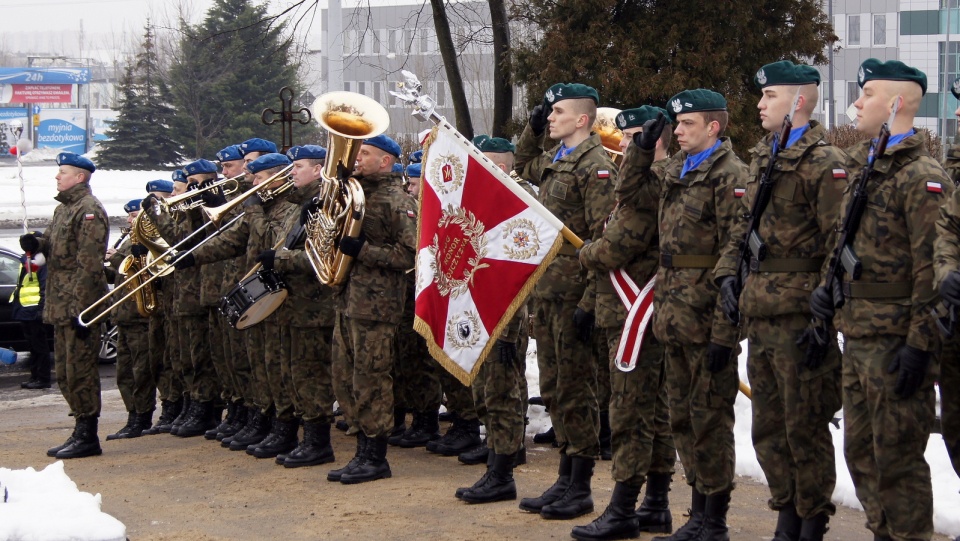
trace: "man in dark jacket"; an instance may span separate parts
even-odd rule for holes
[[[47,389],[51,387],[50,367],[50,353],[46,328],[42,320],[42,314],[44,302],[44,290],[46,282],[46,272],[45,257],[41,254],[26,253],[20,258],[21,266],[17,286],[10,298],[12,309],[11,318],[20,322],[29,347],[31,368],[30,380],[21,384],[23,389]],[[34,236],[41,236],[40,232],[34,232]]]

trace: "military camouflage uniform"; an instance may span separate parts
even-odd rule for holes
[[[570,457],[596,458],[599,453],[599,408],[597,400],[597,362],[593,357],[592,343],[579,341],[573,315],[578,307],[587,312],[594,313],[593,294],[588,289],[590,278],[580,264],[571,245],[565,244],[536,285],[533,295],[535,308],[534,333],[537,344],[541,396],[549,412],[561,452]],[[614,191],[616,180],[616,167],[603,148],[599,136],[595,133],[581,143],[568,155],[554,162],[559,146],[544,152],[545,135],[537,138],[528,124],[517,145],[516,168],[524,179],[539,186],[538,200],[580,239],[599,238],[606,218],[615,206]]]
[[[609,274],[611,270],[624,269],[640,289],[654,274],[659,264],[659,253],[657,245],[657,207],[659,200],[659,183],[640,181],[638,167],[639,154],[632,144],[626,151],[620,174],[621,183],[617,193],[621,200],[608,219],[602,236],[581,249],[580,262],[595,274],[597,295],[596,301],[598,330],[603,340],[612,394],[609,404],[613,458],[612,474],[615,481],[635,486],[643,485],[647,473],[673,473],[676,456],[676,450],[670,431],[666,397],[663,347],[648,330],[635,368],[627,373],[616,368],[616,353],[628,312],[613,286]],[[662,161],[654,165],[662,172]],[[631,197],[624,197],[629,190]]]
[[[215,399],[218,403],[222,400],[229,401],[234,392],[232,385],[232,381],[227,364],[223,338],[229,325],[226,320],[219,312],[221,298],[228,291],[223,291],[222,287],[226,268],[226,262],[222,261],[203,266],[199,271],[201,277],[200,290],[200,301],[206,310],[210,363],[213,367],[217,392]]]
[[[955,472],[960,476],[960,332],[955,331],[952,337],[942,339],[942,345],[939,382],[941,406],[941,432]],[[937,284],[951,270],[960,270],[960,260],[957,237],[960,229],[954,222],[960,214],[960,206],[956,200],[958,192],[955,188],[954,195],[941,208],[941,217],[938,223],[938,239],[935,245],[935,259]],[[944,167],[956,187],[960,180],[960,146],[956,145],[949,149]]]
[[[179,373],[174,370],[172,366],[180,366],[179,361],[174,361],[173,357],[178,354],[174,332],[174,322],[172,315],[173,293],[175,289],[175,276],[157,278],[153,283],[157,286],[158,308],[149,318],[149,346],[150,362],[160,399],[171,402],[176,402],[181,399],[184,388],[184,384]]]
[[[113,314],[112,321],[118,325],[116,368],[116,383],[127,411],[142,414],[154,411],[156,404],[156,375],[151,366],[152,361],[149,349],[149,319],[140,315],[134,297],[120,304]],[[130,253],[132,245],[128,238],[117,250],[109,261],[112,269],[119,269],[122,262]],[[118,285],[128,277],[116,273],[115,285]]]
[[[755,450],[771,490],[770,508],[776,510],[792,504],[801,518],[811,519],[818,514],[832,515],[836,508],[831,499],[836,479],[833,442],[828,425],[840,406],[840,357],[835,330],[831,329],[827,356],[820,367],[812,371],[803,368],[806,349],[796,343],[810,323],[809,296],[820,281],[820,270],[826,271],[827,237],[836,225],[840,199],[846,186],[845,153],[825,143],[825,128],[811,120],[809,128],[791,147],[780,150],[772,177],[775,185],[757,232],[767,246],[767,257],[753,269],[743,286],[740,309],[745,320],[743,329],[749,341],[748,373],[752,392],[752,433]],[[749,215],[762,175],[769,163],[772,133],[754,146],[745,196],[741,198],[743,218],[735,224],[716,271],[717,277],[736,274],[740,245],[749,225]]]
[[[44,322],[54,326],[55,371],[58,385],[74,416],[81,418],[99,417],[101,408],[100,385],[98,362],[99,334],[93,331],[86,339],[80,339],[71,325],[71,320],[101,297],[106,291],[106,281],[103,269],[109,227],[105,210],[93,195],[88,182],[82,182],[58,194],[55,198],[60,204],[56,207],[52,221],[45,234],[39,238],[40,250],[46,258],[48,273],[45,292]]]
[[[875,172],[868,184],[868,202],[851,248],[862,261],[862,275],[858,281],[844,284],[846,303],[837,313],[838,330],[844,335],[843,370],[842,378],[845,458],[871,532],[898,540],[931,538],[933,507],[929,466],[923,456],[934,418],[935,398],[933,386],[939,372],[936,354],[940,348],[939,334],[931,313],[938,300],[934,289],[933,246],[936,235],[937,208],[952,194],[953,186],[940,165],[923,148],[923,133],[913,135],[886,150],[885,156],[875,162]],[[903,344],[934,354],[922,385],[914,395],[903,400],[893,392],[899,374],[888,372],[888,367]],[[848,170],[853,174],[841,207],[845,208],[868,156],[869,140],[849,148]],[[942,194],[928,191],[927,181],[941,183]]]
[[[718,303],[719,291],[714,282],[713,270],[720,251],[730,240],[730,229],[741,209],[734,190],[746,182],[748,168],[733,152],[729,139],[722,137],[720,146],[695,168],[680,176],[687,153],[679,152],[666,166],[662,182],[659,215],[660,266],[656,277],[653,328],[656,337],[665,347],[667,393],[670,406],[670,420],[674,439],[689,484],[706,497],[732,491],[735,461],[733,429],[734,423],[733,407],[738,389],[738,373],[735,355],[717,374],[707,370],[707,351],[709,342],[732,348],[737,347],[738,329],[727,320]],[[653,152],[640,150],[638,167],[642,169],[652,161]],[[647,173],[647,181],[657,182],[655,174]]]
[[[262,329],[247,329],[243,331],[233,328],[226,319],[220,316],[223,320],[222,326],[223,332],[223,347],[225,355],[225,366],[232,395],[229,399],[234,402],[244,401],[244,405],[251,406],[255,403],[252,379],[252,369],[248,356],[247,345],[248,333],[262,345],[262,340],[258,339]],[[245,255],[224,260],[223,281],[220,288],[224,296],[229,294],[238,283],[240,279],[250,268],[244,266],[246,259]],[[229,201],[252,187],[252,181],[244,180],[239,183],[237,192],[227,196]],[[242,207],[236,208],[228,212],[224,220],[232,219],[238,213],[242,211]]]
[[[394,392],[395,408],[402,408],[407,411],[425,414],[436,415],[442,399],[440,376],[445,370],[431,356],[425,340],[413,328],[415,317],[415,272],[407,275],[407,294],[402,319],[397,334],[397,355],[394,370]]]
[[[406,293],[405,273],[413,267],[416,247],[416,203],[404,191],[401,175],[385,173],[358,178],[363,189],[366,201],[362,230],[367,240],[352,265],[345,286],[336,294],[337,316],[334,333],[333,366],[334,392],[348,422],[359,429],[369,438],[385,437],[393,427],[393,394],[391,372],[393,367],[397,327],[401,320]]]

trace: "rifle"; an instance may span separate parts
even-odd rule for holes
[[[740,242],[736,273],[733,277],[736,281],[736,291],[741,292],[745,279],[745,274],[750,270],[751,256],[759,261],[763,261],[767,254],[767,246],[759,235],[758,230],[763,213],[770,200],[775,183],[772,175],[777,158],[781,149],[781,145],[786,146],[792,130],[794,117],[801,93],[798,86],[789,114],[785,116],[779,133],[774,133],[770,147],[770,159],[761,177],[758,190],[753,202],[749,216],[750,222],[744,237]],[[741,318],[739,312],[732,317],[728,316],[732,323],[739,325]]]
[[[862,171],[847,207],[845,216],[840,229],[838,241],[832,253],[826,277],[825,289],[832,294],[834,307],[839,310],[845,302],[841,287],[844,271],[854,280],[858,280],[862,272],[861,262],[852,248],[852,244],[859,227],[867,202],[867,183],[873,171],[875,162],[884,156],[891,133],[891,128],[895,119],[903,97],[897,95],[888,121],[881,126],[879,137],[871,145],[866,164]],[[814,316],[811,321],[815,338],[822,347],[828,342],[828,321],[819,322]]]

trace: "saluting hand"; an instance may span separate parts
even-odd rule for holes
[[[642,131],[634,133],[633,138],[634,144],[640,148],[647,151],[654,150],[666,124],[666,118],[662,113],[658,113],[657,118],[646,121],[642,127]]]
[[[533,133],[538,136],[542,135],[548,123],[548,118],[551,111],[542,104],[538,104],[531,112],[529,121]]]

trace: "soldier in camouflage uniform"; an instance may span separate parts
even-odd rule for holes
[[[381,135],[364,141],[358,152],[355,175],[363,190],[366,203],[361,235],[357,238],[344,236],[337,247],[341,253],[354,259],[345,283],[336,296],[337,314],[334,333],[333,370],[335,395],[349,424],[357,429],[357,453],[346,466],[328,473],[328,480],[352,484],[388,478],[392,475],[386,456],[389,434],[393,427],[393,394],[391,372],[393,368],[397,327],[401,320],[406,293],[405,274],[413,267],[416,247],[416,204],[403,190],[402,175],[390,172],[401,153],[400,146],[387,136]]]
[[[572,535],[575,539],[588,540],[637,537],[640,531],[670,532],[672,528],[668,493],[676,457],[676,450],[669,429],[665,389],[663,346],[648,331],[634,365],[630,370],[622,370],[616,359],[629,308],[618,295],[611,278],[611,272],[625,274],[641,289],[655,275],[659,262],[657,219],[660,182],[641,181],[643,173],[638,167],[640,156],[637,145],[629,144],[634,137],[654,151],[655,167],[662,172],[671,138],[670,130],[663,130],[658,137],[645,142],[641,140],[644,123],[667,112],[656,107],[644,106],[622,111],[616,118],[617,125],[624,133],[621,143],[625,159],[618,174],[620,182],[616,192],[618,204],[611,214],[601,237],[581,249],[579,258],[584,267],[594,272],[596,284],[597,332],[604,344],[612,394],[609,406],[613,457],[612,475],[616,483],[607,510],[589,525],[573,528]],[[649,475],[650,480],[644,509],[634,512],[640,490]]]
[[[534,330],[538,345],[541,395],[549,412],[561,453],[557,482],[539,497],[521,499],[520,508],[550,519],[571,519],[593,511],[590,483],[599,448],[599,409],[597,401],[597,365],[591,345],[595,317],[592,291],[588,291],[589,277],[577,259],[573,245],[564,244],[536,286],[533,295],[535,305]],[[536,106],[517,146],[517,169],[525,179],[539,187],[538,200],[581,239],[599,238],[606,218],[614,207],[615,165],[604,150],[599,135],[591,132],[599,99],[595,89],[581,84],[556,84],[546,92],[544,103]],[[552,148],[547,147],[548,138],[562,143]]]
[[[54,326],[55,373],[58,385],[75,419],[75,430],[64,444],[47,450],[47,455],[61,459],[98,455],[102,453],[97,432],[101,404],[98,362],[98,335],[79,322],[77,315],[98,300],[107,291],[103,265],[109,227],[105,210],[91,192],[89,181],[96,167],[88,158],[64,151],[57,156],[58,172],[56,176],[58,194],[55,198],[59,202],[50,225],[42,237],[26,234],[20,237],[21,248],[26,252],[43,254],[47,262],[47,275],[43,321]]]
[[[655,336],[665,347],[666,381],[673,435],[692,495],[691,519],[672,536],[658,539],[727,539],[726,515],[734,482],[734,403],[738,387],[737,365],[734,354],[739,330],[722,314],[712,271],[719,258],[720,251],[730,240],[730,230],[740,209],[737,189],[745,184],[748,169],[733,152],[729,139],[722,136],[728,121],[725,97],[709,89],[694,89],[676,94],[666,105],[676,127],[674,131],[681,150],[667,166],[661,182],[649,168],[654,153],[642,149],[638,168],[647,170],[646,182],[660,182],[659,234],[660,266],[656,279],[653,323]],[[643,130],[658,134],[665,121],[661,118]]]
[[[845,459],[867,519],[867,526],[879,540],[931,539],[933,506],[930,471],[923,455],[935,416],[934,382],[938,374],[939,334],[931,311],[937,303],[933,263],[937,210],[953,192],[953,185],[938,162],[925,151],[923,134],[911,127],[927,85],[925,74],[898,61],[865,60],[861,67],[858,81],[863,91],[856,103],[858,132],[875,137],[899,101],[899,110],[890,128],[891,136],[884,155],[877,160],[866,188],[868,199],[857,233],[848,246],[863,264],[860,277],[852,282],[845,272],[842,286],[843,308],[835,307],[836,295],[821,284],[811,295],[811,311],[819,320],[830,321],[836,308],[838,329],[844,336],[842,379]],[[849,148],[847,166],[852,176],[840,208],[845,209],[873,149],[872,139]],[[832,234],[828,247],[836,246],[838,234]]]
[[[808,298],[828,264],[826,240],[835,225],[847,176],[844,169],[845,153],[825,142],[826,130],[810,117],[818,101],[819,72],[814,67],[782,61],[762,66],[754,80],[763,95],[758,105],[763,128],[770,133],[754,149],[745,196],[741,198],[743,216],[750,215],[763,174],[769,165],[772,135],[779,132],[792,104],[796,103],[790,139],[781,142],[772,177],[773,191],[756,232],[767,247],[761,261],[751,252],[750,270],[739,297],[737,273],[740,247],[750,223],[749,217],[737,221],[715,273],[729,318],[739,320],[738,311],[744,316],[743,330],[749,341],[748,373],[752,391],[752,437],[757,456],[772,492],[768,505],[779,513],[775,541],[822,539],[829,518],[836,511],[831,499],[836,479],[835,456],[829,424],[840,406],[840,356],[835,329],[831,329],[829,342],[822,347],[810,336]]]

